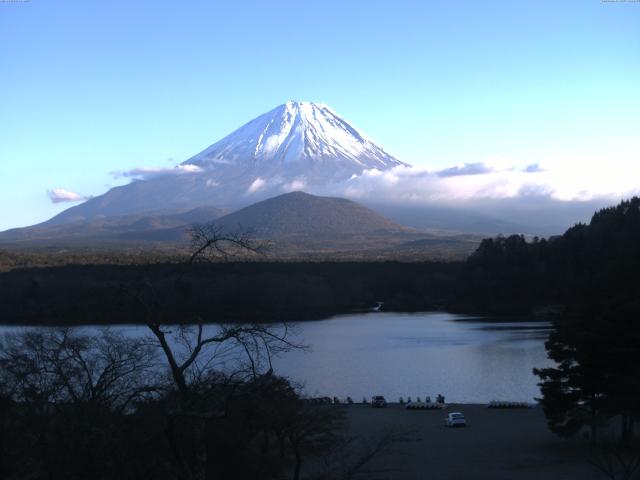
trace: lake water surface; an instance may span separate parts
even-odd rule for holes
[[[385,395],[389,401],[398,401],[399,397],[423,398],[429,394],[433,400],[438,392],[446,396],[446,402],[482,403],[494,400],[532,401],[540,395],[536,377],[532,373],[532,368],[552,365],[547,358],[544,343],[551,325],[544,322],[496,322],[488,319],[443,313],[397,313],[373,312],[337,316],[324,320],[298,323],[296,339],[310,346],[307,352],[296,351],[288,353],[274,362],[275,371],[303,385],[304,391],[311,396],[350,396],[357,402],[376,394]],[[119,326],[113,328],[135,336],[146,334],[146,326]],[[17,331],[17,327],[0,327],[0,332]]]
[[[309,353],[292,352],[276,362],[276,370],[296,380],[305,381],[305,389],[310,395],[350,396],[356,401],[378,393],[386,396],[388,400],[397,401],[400,396],[413,398],[442,393],[449,402],[487,402],[494,399],[521,401],[531,401],[540,395],[536,377],[532,373],[532,368],[552,365],[547,358],[544,343],[551,326],[544,322],[494,322],[479,318],[445,313],[370,313],[338,316],[325,320],[300,324],[300,338],[312,347]]]

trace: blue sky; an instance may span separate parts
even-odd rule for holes
[[[620,174],[607,176],[609,190],[640,172],[640,2],[568,1],[496,2],[358,1],[286,2],[114,1],[104,2],[32,0],[24,3],[0,3],[0,214],[0,230],[44,220],[71,204],[50,202],[46,190],[62,188],[84,195],[97,195],[126,180],[113,178],[109,172],[144,166],[167,166],[183,161],[251,119],[290,99],[325,102],[403,161],[429,170],[476,162],[507,165],[543,164],[561,180],[573,181],[570,191],[591,191],[605,167]]]

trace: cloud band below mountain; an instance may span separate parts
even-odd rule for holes
[[[61,188],[56,188],[49,190],[47,190],[47,194],[52,203],[58,203],[79,202],[88,200],[91,196],[86,196]]]
[[[329,193],[364,200],[383,200],[395,203],[466,204],[485,199],[505,199],[545,197],[563,201],[583,201],[598,198],[616,198],[638,194],[640,189],[635,181],[636,176],[622,175],[615,169],[607,169],[594,162],[585,162],[577,169],[547,162],[543,165],[537,163],[522,167],[506,166],[501,168],[481,163],[476,163],[435,171],[412,167],[401,166],[386,170],[365,170],[362,174],[353,176],[347,181],[335,186]]]
[[[494,171],[493,169],[482,162],[476,162],[472,163],[466,163],[461,166],[456,166],[442,170],[438,171],[437,176],[444,177],[462,176],[469,175],[480,175],[490,173]]]
[[[190,164],[182,164],[171,167],[137,167],[129,170],[121,171],[113,171],[109,173],[115,178],[121,178],[148,179],[163,175],[176,175],[202,172],[202,168],[198,166]]]

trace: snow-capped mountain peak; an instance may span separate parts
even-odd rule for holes
[[[137,215],[143,212],[182,212],[205,205],[235,209],[269,197],[296,190],[319,194],[333,193],[352,177],[370,169],[385,170],[404,164],[378,146],[326,105],[320,103],[289,101],[251,121],[183,163],[181,167],[174,169],[175,174],[159,175],[118,187],[63,212],[51,220],[51,224],[106,216]]]
[[[403,163],[379,147],[325,104],[300,101],[289,101],[251,121],[224,138],[183,163],[192,164],[207,170],[216,171],[239,168],[248,173],[249,169],[256,178],[277,175],[288,177],[292,176],[304,176],[308,181],[318,182],[348,178],[367,169],[385,170]]]

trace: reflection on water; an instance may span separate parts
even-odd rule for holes
[[[487,402],[494,399],[520,401],[531,401],[539,395],[536,378],[532,373],[533,367],[543,367],[551,364],[546,355],[544,344],[550,325],[542,322],[493,322],[486,319],[443,313],[423,313],[409,314],[376,312],[338,316],[324,320],[298,324],[298,340],[310,346],[307,352],[290,352],[274,361],[275,371],[302,385],[307,394],[315,396],[350,396],[356,400],[376,394],[383,394],[391,401],[397,401],[400,396],[416,398],[441,393],[451,402]],[[148,335],[145,326],[119,326],[113,328],[133,336]],[[0,327],[0,332],[21,330],[15,327]],[[90,331],[99,327],[82,327]]]
[[[493,399],[531,401],[540,394],[532,369],[549,365],[544,344],[550,325],[542,322],[491,322],[477,318],[441,313],[400,314],[396,313],[371,313],[365,314],[338,316],[327,320],[300,324],[300,338],[313,347],[309,353],[293,352],[276,362],[276,370],[295,380],[304,382],[305,389],[310,395],[351,396],[357,401],[363,397],[380,393],[395,401],[400,397],[444,394],[448,401],[467,402],[487,402]]]

